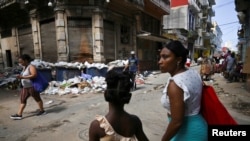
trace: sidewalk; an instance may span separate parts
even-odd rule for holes
[[[239,82],[227,83],[227,81],[224,77],[217,73],[215,73],[212,77],[213,81],[206,81],[206,84],[208,84],[212,85],[217,93],[218,96],[221,101],[228,110],[229,112],[235,119],[240,124],[250,124],[250,94],[245,88],[245,83],[243,82]]]
[[[212,81],[205,81],[206,84],[211,85],[213,86],[220,100],[227,109],[228,111],[234,118],[239,124],[250,124],[250,92],[246,90],[244,82],[237,82],[227,83],[227,81],[223,76],[218,73],[214,73],[216,74],[212,75]],[[199,73],[200,67],[201,66],[194,63],[191,66],[191,68],[196,69]]]

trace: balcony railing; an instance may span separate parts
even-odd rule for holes
[[[215,16],[215,11],[211,8],[213,7],[209,7],[208,10],[208,14],[211,16]]]
[[[195,48],[204,49],[204,45],[202,41],[202,38],[197,38],[199,39],[195,40],[194,45]]]
[[[189,6],[190,8],[194,10],[194,11],[198,13],[198,11],[199,13],[201,9],[200,8],[196,2],[194,1],[196,0],[188,0]]]
[[[169,13],[170,11],[170,0],[150,0],[153,4],[157,5],[157,6],[165,11],[165,12]]]
[[[209,32],[204,32],[203,34],[203,38],[206,39],[211,39],[212,38],[212,34]]]
[[[201,28],[201,23],[200,22],[196,22],[195,25],[195,27],[196,29]]]
[[[207,18],[207,23],[212,23],[212,19],[210,15],[208,15]]]
[[[216,4],[215,0],[208,0],[210,4],[211,5],[215,5]]]
[[[19,1],[20,0],[0,0],[0,9],[1,9],[15,3]]]
[[[144,7],[144,0],[127,0],[130,2],[134,4],[135,4],[140,7]]]
[[[208,0],[200,0],[201,5],[204,6],[208,6],[209,4]]]

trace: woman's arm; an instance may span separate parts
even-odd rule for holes
[[[183,94],[183,90],[176,85],[174,81],[170,81],[169,85],[168,86],[168,94],[170,101],[170,102],[171,119],[166,130],[162,138],[162,141],[168,141],[173,137],[174,137],[180,128],[181,128],[183,121],[185,113],[185,104],[183,100],[184,95]]]
[[[18,75],[17,78],[20,79],[31,79],[36,78],[37,74],[37,71],[35,67],[36,66],[30,65],[29,68],[26,69],[29,69],[30,75],[22,76],[23,75]]]
[[[31,79],[36,78],[37,74],[37,71],[35,66],[31,65],[30,65],[29,69],[30,73],[30,75],[25,77],[28,77],[25,79]]]

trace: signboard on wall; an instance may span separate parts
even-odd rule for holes
[[[250,73],[250,47],[248,47],[246,51],[245,61],[243,65],[243,73]]]

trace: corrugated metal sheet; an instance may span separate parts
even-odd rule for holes
[[[112,22],[104,21],[104,56],[106,60],[106,62],[114,61],[116,59],[115,46],[115,37],[114,24]]]
[[[57,49],[56,38],[55,23],[54,19],[52,20],[41,22],[40,28],[41,26],[41,41],[42,59],[45,61],[54,63],[57,62],[57,57],[58,59],[57,52],[58,52]]]
[[[33,59],[34,57],[34,50],[33,41],[32,30],[31,25],[26,25],[28,26],[18,28],[18,38],[19,42],[20,54],[29,54]]]
[[[70,17],[72,18],[68,18],[68,25],[69,43],[69,61],[73,61],[86,62],[84,61],[92,62],[93,60],[93,45],[92,28],[92,24],[91,19],[78,18],[74,18]]]

